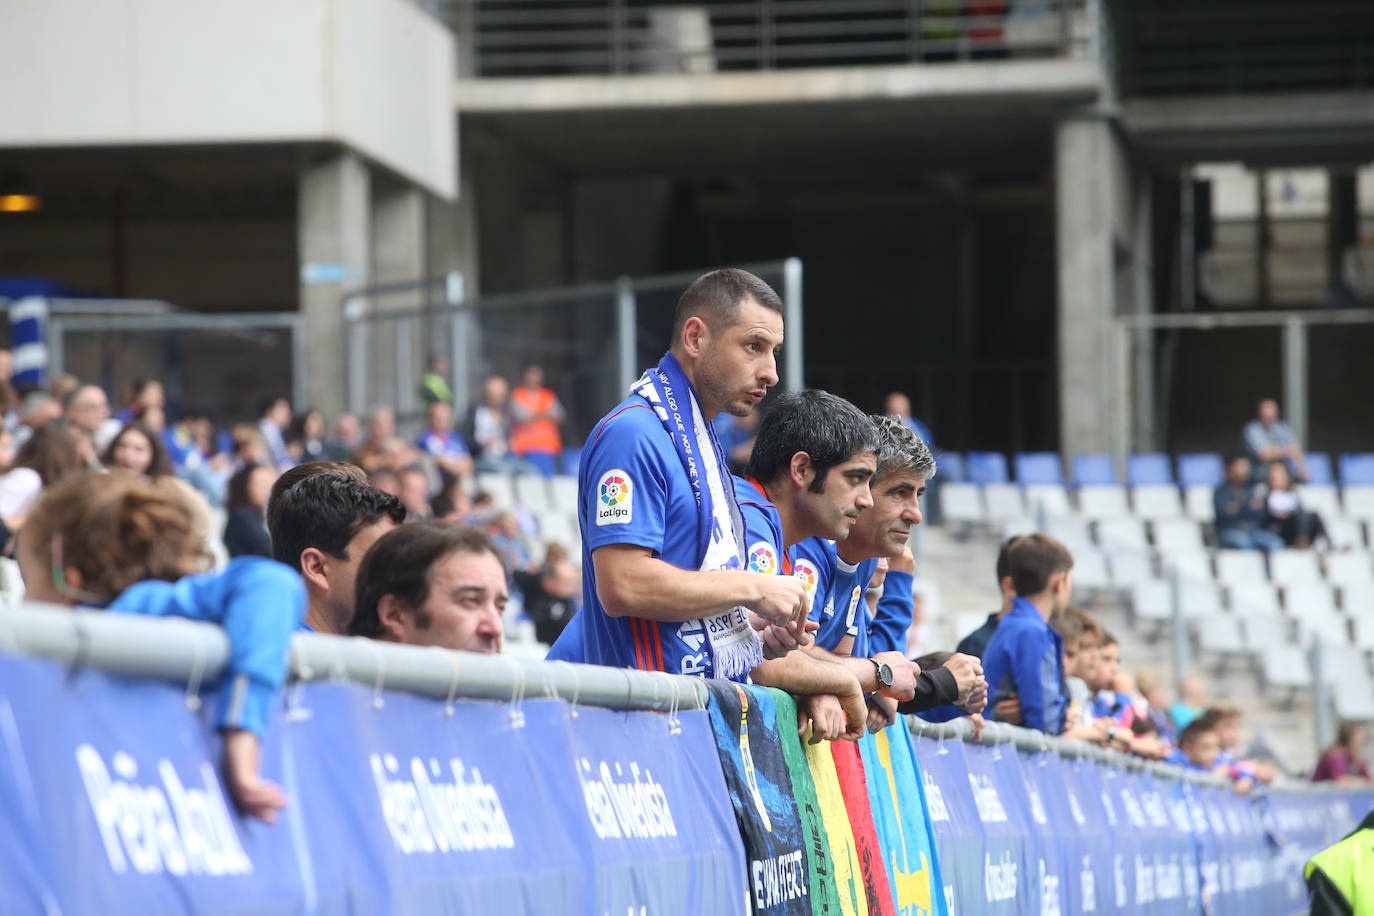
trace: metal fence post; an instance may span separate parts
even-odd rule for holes
[[[1324,647],[1320,638],[1314,636],[1309,649],[1309,656],[1312,681],[1312,692],[1314,708],[1314,733],[1317,755],[1321,754],[1331,741],[1332,733],[1332,719],[1326,679],[1324,675]]]
[[[458,271],[450,271],[445,278],[445,302],[449,317],[449,350],[451,383],[455,411],[463,411],[471,402],[471,387],[469,383],[474,367],[470,366],[463,351],[468,337],[467,323],[470,317],[466,309],[462,308],[466,293],[464,275]]]
[[[1282,335],[1284,411],[1288,422],[1298,442],[1307,443],[1308,407],[1307,382],[1307,328],[1301,317],[1291,316],[1284,320]]]
[[[1169,570],[1171,614],[1173,631],[1172,638],[1174,685],[1176,695],[1181,694],[1182,681],[1188,676],[1189,658],[1189,648],[1182,592],[1182,577],[1178,566],[1171,566]]]
[[[637,336],[637,302],[632,282],[629,277],[623,276],[616,280],[617,334],[617,364],[620,381],[626,391],[638,376],[636,346]]]
[[[351,294],[344,299],[343,311],[345,327],[347,355],[348,395],[348,409],[356,416],[360,416],[365,409],[366,387],[364,374],[367,370],[366,365],[366,348],[363,336],[364,330],[362,326],[364,307],[363,299],[356,294]]]
[[[804,389],[804,338],[802,261],[793,256],[784,262],[784,284],[785,332],[787,339],[787,355],[785,361],[785,385],[788,390],[797,391]]]

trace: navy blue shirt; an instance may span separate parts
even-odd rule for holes
[[[982,659],[985,676],[991,692],[990,707],[1000,698],[1014,691],[1019,696],[1023,726],[1053,735],[1062,733],[1066,703],[1062,691],[1062,638],[1048,624],[1034,605],[1025,598],[1017,596],[1010,611],[1001,621]]]

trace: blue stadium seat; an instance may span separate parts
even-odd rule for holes
[[[1374,453],[1342,454],[1339,460],[1341,486],[1358,485],[1374,485]]]
[[[1179,482],[1183,487],[1194,486],[1216,487],[1221,485],[1224,479],[1224,461],[1219,453],[1184,453],[1178,457],[1178,472]]]
[[[1024,485],[1039,484],[1062,485],[1063,481],[1062,466],[1058,452],[1029,452],[1015,454],[1014,463],[1017,482]]]
[[[950,482],[959,483],[968,481],[968,472],[963,454],[958,452],[942,452],[936,456],[938,478],[943,482]]]
[[[1308,473],[1308,483],[1331,485],[1336,484],[1330,454],[1321,452],[1306,453],[1306,461]]]
[[[1128,456],[1127,463],[1127,482],[1130,486],[1145,485],[1172,485],[1174,481],[1170,459],[1165,453],[1136,453]]]
[[[966,464],[968,477],[971,482],[982,484],[995,483],[1009,483],[1009,477],[1005,456],[999,452],[968,452]]]
[[[1087,454],[1083,455],[1075,455],[1072,460],[1072,483],[1077,486],[1088,485],[1114,485],[1119,483],[1114,460],[1110,454]]]

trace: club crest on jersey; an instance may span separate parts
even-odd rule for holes
[[[628,473],[620,469],[611,469],[602,476],[598,485],[595,522],[597,526],[603,526],[619,524],[628,524],[632,521],[633,485]]]
[[[748,569],[753,572],[769,575],[777,574],[778,568],[777,557],[772,546],[766,542],[759,541],[750,546],[747,554],[748,558]]]
[[[809,599],[813,599],[817,588],[818,576],[816,568],[807,560],[797,560],[794,566],[794,576],[802,581]]]

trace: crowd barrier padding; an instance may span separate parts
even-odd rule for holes
[[[774,690],[712,682],[710,710],[616,711],[540,696],[507,701],[439,699],[348,682],[292,683],[263,750],[265,774],[283,786],[291,802],[274,826],[237,815],[219,779],[219,741],[209,719],[210,697],[196,708],[186,686],[11,654],[0,656],[0,891],[6,913],[517,913],[646,916],[650,914],[1011,914],[1134,913],[1294,914],[1306,911],[1303,862],[1350,831],[1374,805],[1374,791],[1281,789],[1242,797],[1223,785],[1173,778],[1155,768],[1063,753],[1056,742],[1041,750],[911,735],[903,722],[857,743],[806,743],[796,734],[794,701]]]

